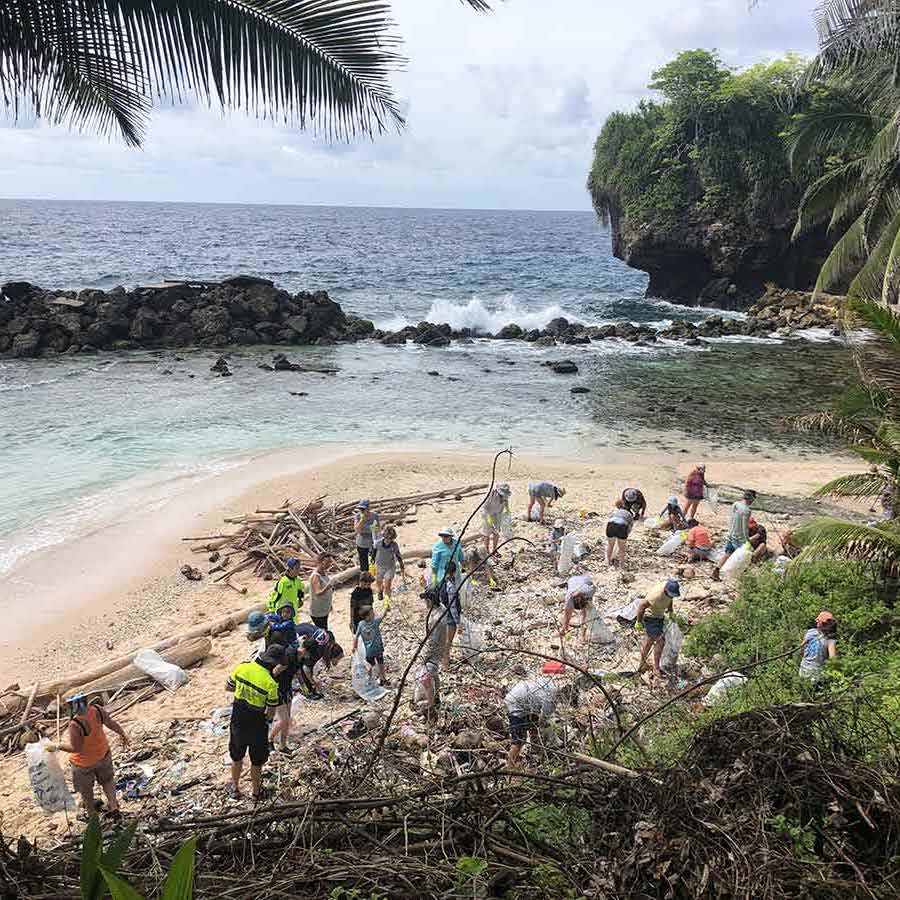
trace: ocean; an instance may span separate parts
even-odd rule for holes
[[[773,445],[803,446],[780,426],[781,417],[819,407],[843,388],[848,366],[845,349],[820,333],[803,340],[724,339],[692,348],[671,341],[644,348],[613,340],[584,347],[537,348],[520,342],[477,340],[445,348],[385,347],[373,342],[334,347],[288,349],[292,359],[339,370],[337,375],[263,372],[256,365],[272,357],[273,347],[227,351],[234,377],[221,380],[208,372],[217,354],[211,351],[123,353],[0,362],[0,575],[28,552],[67,538],[141,489],[165,496],[165,485],[186,474],[212,478],[241,454],[265,449],[321,444],[401,446],[431,444],[581,455],[612,445],[679,449],[681,441],[763,453]],[[80,203],[0,200],[0,282],[26,280],[46,288],[125,287],[178,278],[214,280],[241,273],[264,277],[291,291],[324,289],[345,308],[391,330],[423,320],[494,332],[511,322],[537,329],[559,315],[592,325],[625,320],[662,326],[676,317],[698,321],[715,312],[644,298],[647,279],[611,256],[609,234],[590,212],[554,212],[133,203]],[[577,376],[555,376],[541,361],[571,357],[581,369]],[[577,384],[590,393],[571,394]]]

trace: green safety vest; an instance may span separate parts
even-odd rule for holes
[[[299,576],[294,578],[284,575],[279,580],[270,595],[267,604],[268,611],[274,613],[282,602],[287,601],[293,605],[295,618],[303,601],[306,587]]]
[[[234,697],[236,701],[241,700],[254,709],[264,713],[267,707],[275,708],[278,704],[278,685],[268,670],[255,661],[241,663],[237,666],[228,682],[229,688],[233,688]]]

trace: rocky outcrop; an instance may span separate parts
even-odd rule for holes
[[[814,301],[812,293],[779,289],[774,287],[769,287],[764,295],[747,311],[751,317],[771,330],[787,329],[834,328],[839,324],[843,297],[826,294],[819,294]]]
[[[11,282],[0,287],[0,356],[29,357],[66,353],[144,348],[196,346],[218,348],[259,343],[295,345],[324,344],[358,340],[374,333],[373,323],[345,313],[325,292],[300,292],[292,295],[264,279],[240,276],[218,283],[178,282],[126,290],[47,291],[25,282]]]
[[[613,220],[612,246],[614,255],[633,268],[644,271],[650,276],[646,296],[677,301],[682,304],[743,311],[764,294],[769,282],[786,289],[808,291],[814,286],[820,267],[833,243],[822,231],[814,231],[795,242],[790,241],[794,221],[749,225],[735,221],[687,221],[666,227],[625,220]]]

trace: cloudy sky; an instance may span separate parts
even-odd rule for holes
[[[455,0],[394,0],[393,6],[410,64],[393,79],[409,120],[404,133],[331,146],[316,137],[240,116],[194,106],[156,110],[144,149],[132,151],[113,141],[41,126],[0,126],[0,196],[66,199],[192,201],[490,208],[589,209],[584,185],[593,139],[610,110],[631,108],[646,91],[649,73],[682,49],[716,48],[728,64],[744,65],[792,51],[809,54],[816,47],[811,12],[816,0],[763,0],[751,11],[747,0],[509,0],[488,16],[476,14]]]

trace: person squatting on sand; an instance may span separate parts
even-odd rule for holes
[[[73,789],[79,794],[81,802],[81,812],[79,817],[85,820],[99,808],[94,798],[94,784],[99,785],[106,797],[109,818],[115,822],[121,819],[116,790],[115,773],[111,752],[105,729],[109,729],[118,735],[123,746],[128,746],[130,742],[127,733],[109,714],[97,700],[88,703],[86,694],[78,693],[68,699],[71,716],[68,728],[67,741],[48,745],[47,749],[51,751],[61,750],[70,754]]]
[[[532,521],[532,510],[535,503],[539,505],[539,521],[543,524],[545,510],[558,500],[564,496],[566,492],[564,488],[547,481],[543,481],[528,484],[528,489],[529,503],[528,501],[526,520]]]

